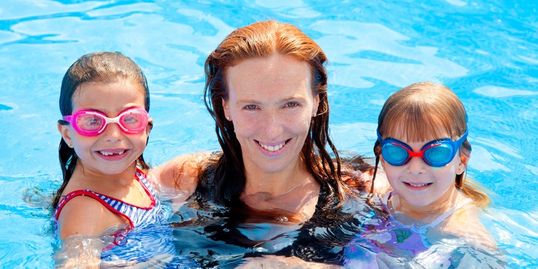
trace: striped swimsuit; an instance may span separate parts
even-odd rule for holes
[[[58,219],[63,208],[71,199],[79,196],[83,196],[92,198],[99,202],[110,211],[115,214],[122,217],[128,221],[130,230],[136,227],[144,227],[150,224],[157,223],[163,223],[165,219],[165,215],[162,211],[162,206],[159,200],[155,198],[156,196],[156,191],[147,179],[145,173],[137,166],[135,174],[135,178],[142,186],[148,196],[150,197],[151,203],[148,207],[140,207],[123,201],[88,189],[82,190],[77,190],[69,193],[62,197],[59,202],[55,212],[55,218]]]
[[[138,166],[135,173],[135,178],[141,185],[151,200],[151,204],[147,207],[142,207],[136,206],[115,198],[88,189],[73,191],[62,197],[55,212],[55,217],[57,221],[63,207],[72,199],[79,196],[83,196],[93,198],[104,206],[113,213],[126,219],[129,224],[128,230],[119,230],[113,234],[114,239],[112,243],[103,248],[100,257],[102,262],[101,266],[106,267],[109,263],[112,267],[117,268],[113,265],[135,266],[135,264],[147,262],[141,268],[149,267],[158,265],[161,268],[179,268],[183,269],[200,268],[193,260],[186,256],[178,255],[174,243],[173,229],[166,224],[168,212],[156,197],[156,192],[144,173]],[[118,263],[120,261],[126,264]]]

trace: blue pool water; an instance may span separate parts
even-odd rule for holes
[[[538,267],[538,183],[538,51],[538,4],[534,1],[477,1],[457,0],[435,1],[342,1],[338,3],[294,0],[281,2],[272,0],[220,2],[174,1],[91,1],[7,0],[0,3],[0,140],[0,233],[0,268],[53,268],[56,243],[52,231],[45,197],[59,187],[61,174],[57,159],[58,134],[55,123],[59,116],[58,98],[61,79],[68,66],[81,55],[92,51],[117,50],[135,59],[141,66],[149,80],[152,102],[151,113],[155,123],[146,156],[153,165],[158,164],[176,155],[193,151],[218,149],[212,121],[202,104],[203,63],[207,55],[233,29],[259,20],[274,19],[295,24],[318,42],[329,56],[329,91],[331,106],[331,132],[338,149],[372,156],[376,117],[385,99],[394,91],[413,82],[428,80],[443,82],[456,92],[468,109],[470,131],[469,138],[474,147],[468,174],[489,190],[493,201],[482,220],[504,253],[509,268]]]

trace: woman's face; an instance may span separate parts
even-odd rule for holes
[[[228,100],[222,100],[226,118],[233,123],[235,133],[241,147],[245,168],[249,174],[256,173],[273,173],[285,171],[296,167],[302,147],[308,134],[312,117],[316,114],[320,96],[312,94],[311,71],[309,64],[289,56],[284,56],[276,53],[267,57],[244,60],[226,69],[226,79],[228,94]]]

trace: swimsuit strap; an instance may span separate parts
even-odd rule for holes
[[[142,186],[146,193],[149,197],[151,201],[151,203],[150,207],[152,207],[158,201],[155,198],[157,195],[156,191],[152,185],[149,181],[145,172],[138,166],[137,167],[135,174],[135,179],[140,182]]]
[[[110,211],[115,214],[124,217],[128,222],[131,229],[134,227],[133,221],[125,213],[121,212],[102,199],[99,194],[87,189],[83,190],[76,190],[71,192],[67,194],[61,198],[55,211],[55,219],[58,220],[61,212],[65,205],[71,200],[76,197],[81,196],[92,198],[100,203]]]
[[[110,196],[96,192],[90,189],[76,190],[67,194],[61,198],[55,213],[56,220],[58,220],[61,211],[66,204],[75,197],[82,196],[89,197],[97,201],[114,214],[124,217],[128,222],[131,229],[140,226],[162,220],[158,215],[161,215],[160,208],[161,208],[159,200],[155,198],[155,191],[147,179],[145,173],[137,165],[137,168],[134,176],[136,180],[141,186],[150,199],[151,202],[149,206],[138,206]]]

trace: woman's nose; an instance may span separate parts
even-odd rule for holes
[[[283,120],[281,116],[282,115],[279,115],[278,111],[267,111],[269,112],[264,115],[265,118],[266,119],[262,121],[263,127],[263,129],[268,139],[274,138],[278,138],[281,135],[283,128],[282,124]]]

